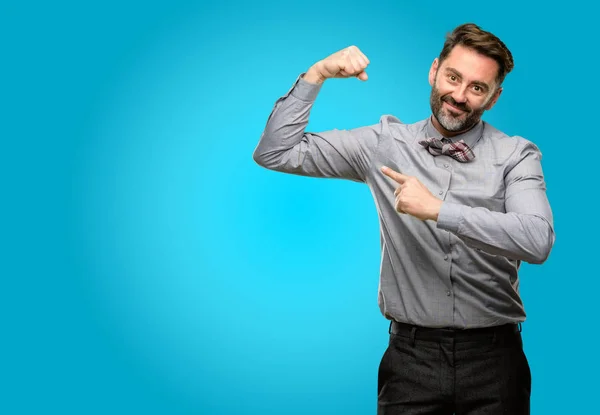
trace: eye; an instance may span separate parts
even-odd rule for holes
[[[472,86],[472,90],[476,95],[480,96],[486,93],[486,90],[480,85],[474,85]]]
[[[450,74],[448,74],[448,79],[453,82],[456,82],[457,80],[457,79],[456,75]]]

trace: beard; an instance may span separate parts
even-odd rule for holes
[[[468,130],[476,124],[480,119],[485,110],[485,105],[479,108],[474,109],[470,107],[465,103],[458,103],[448,94],[442,97],[434,81],[430,96],[430,104],[432,113],[442,127],[448,131],[453,132],[459,132]],[[443,107],[443,101],[465,112],[458,113]]]

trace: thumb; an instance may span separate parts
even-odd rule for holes
[[[368,78],[367,72],[363,71],[358,74],[355,76],[359,79],[363,81],[366,81]]]

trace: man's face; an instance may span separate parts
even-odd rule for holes
[[[433,62],[429,75],[429,81],[432,88],[430,99],[431,110],[436,120],[448,135],[455,135],[469,129],[479,121],[485,110],[491,109],[497,100],[502,89],[496,86],[496,78],[499,67],[496,61],[462,45],[456,45],[440,66],[437,57]]]

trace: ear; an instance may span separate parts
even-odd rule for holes
[[[435,77],[437,72],[438,66],[438,58],[435,58],[431,66],[428,77],[430,86],[434,87],[433,86],[435,81]]]
[[[501,88],[503,87],[499,87],[487,105],[486,104],[485,110],[489,110],[495,105],[501,94],[503,89]]]

